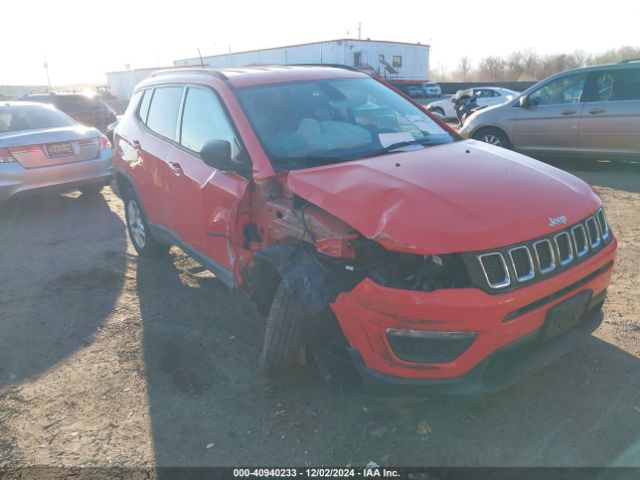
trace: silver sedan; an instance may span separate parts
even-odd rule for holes
[[[108,184],[111,176],[112,154],[110,141],[96,129],[80,125],[70,117],[49,105],[29,102],[0,102],[0,200],[5,200],[22,194],[40,191],[52,191],[61,192],[79,190],[86,194],[99,192],[104,185]]]

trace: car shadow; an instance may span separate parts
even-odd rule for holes
[[[381,465],[485,466],[610,465],[640,465],[640,359],[592,335],[561,360],[508,389],[483,399],[449,397],[391,398],[375,397],[363,391],[350,368],[344,365],[342,373],[328,381],[315,369],[294,368],[286,380],[275,385],[265,380],[258,367],[264,322],[241,297],[230,293],[226,287],[174,248],[171,257],[158,261],[138,260],[137,285],[143,324],[143,339],[150,418],[157,467],[256,465],[274,466],[335,465],[363,465],[372,460]]]
[[[124,279],[126,242],[122,220],[109,209],[102,195],[89,196],[55,195],[29,197],[0,204],[0,342],[0,388],[8,384],[17,383],[38,375],[91,342],[92,336],[112,311]]]

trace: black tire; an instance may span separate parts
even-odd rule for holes
[[[480,141],[504,148],[510,148],[510,144],[509,140],[507,136],[502,130],[495,128],[485,128],[480,130],[473,135],[473,138]]]
[[[96,184],[92,184],[80,187],[79,189],[82,194],[83,195],[90,196],[94,196],[100,194],[100,193],[103,189],[105,185],[102,183],[94,183]]]
[[[282,281],[276,291],[266,324],[265,335],[260,362],[263,371],[267,376],[272,378],[279,377],[295,364],[300,355],[303,344],[303,319],[296,315],[297,311],[293,303],[299,301],[286,288]]]
[[[138,199],[133,190],[129,188],[124,192],[123,197],[127,230],[132,243],[139,256],[148,258],[168,253],[170,246],[158,241],[151,234],[144,212]]]
[[[445,113],[443,108],[439,107],[435,107],[431,109],[431,111],[440,115],[444,118],[445,117]]]

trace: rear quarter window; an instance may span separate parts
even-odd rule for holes
[[[140,106],[138,110],[138,116],[141,121],[146,124],[153,90],[151,89],[147,89],[142,92],[142,99],[140,103]]]

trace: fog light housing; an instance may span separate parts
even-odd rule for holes
[[[388,342],[396,355],[402,360],[410,362],[429,363],[446,363],[454,360],[470,347],[476,336],[476,332],[453,332],[398,329],[390,328],[386,330]]]

